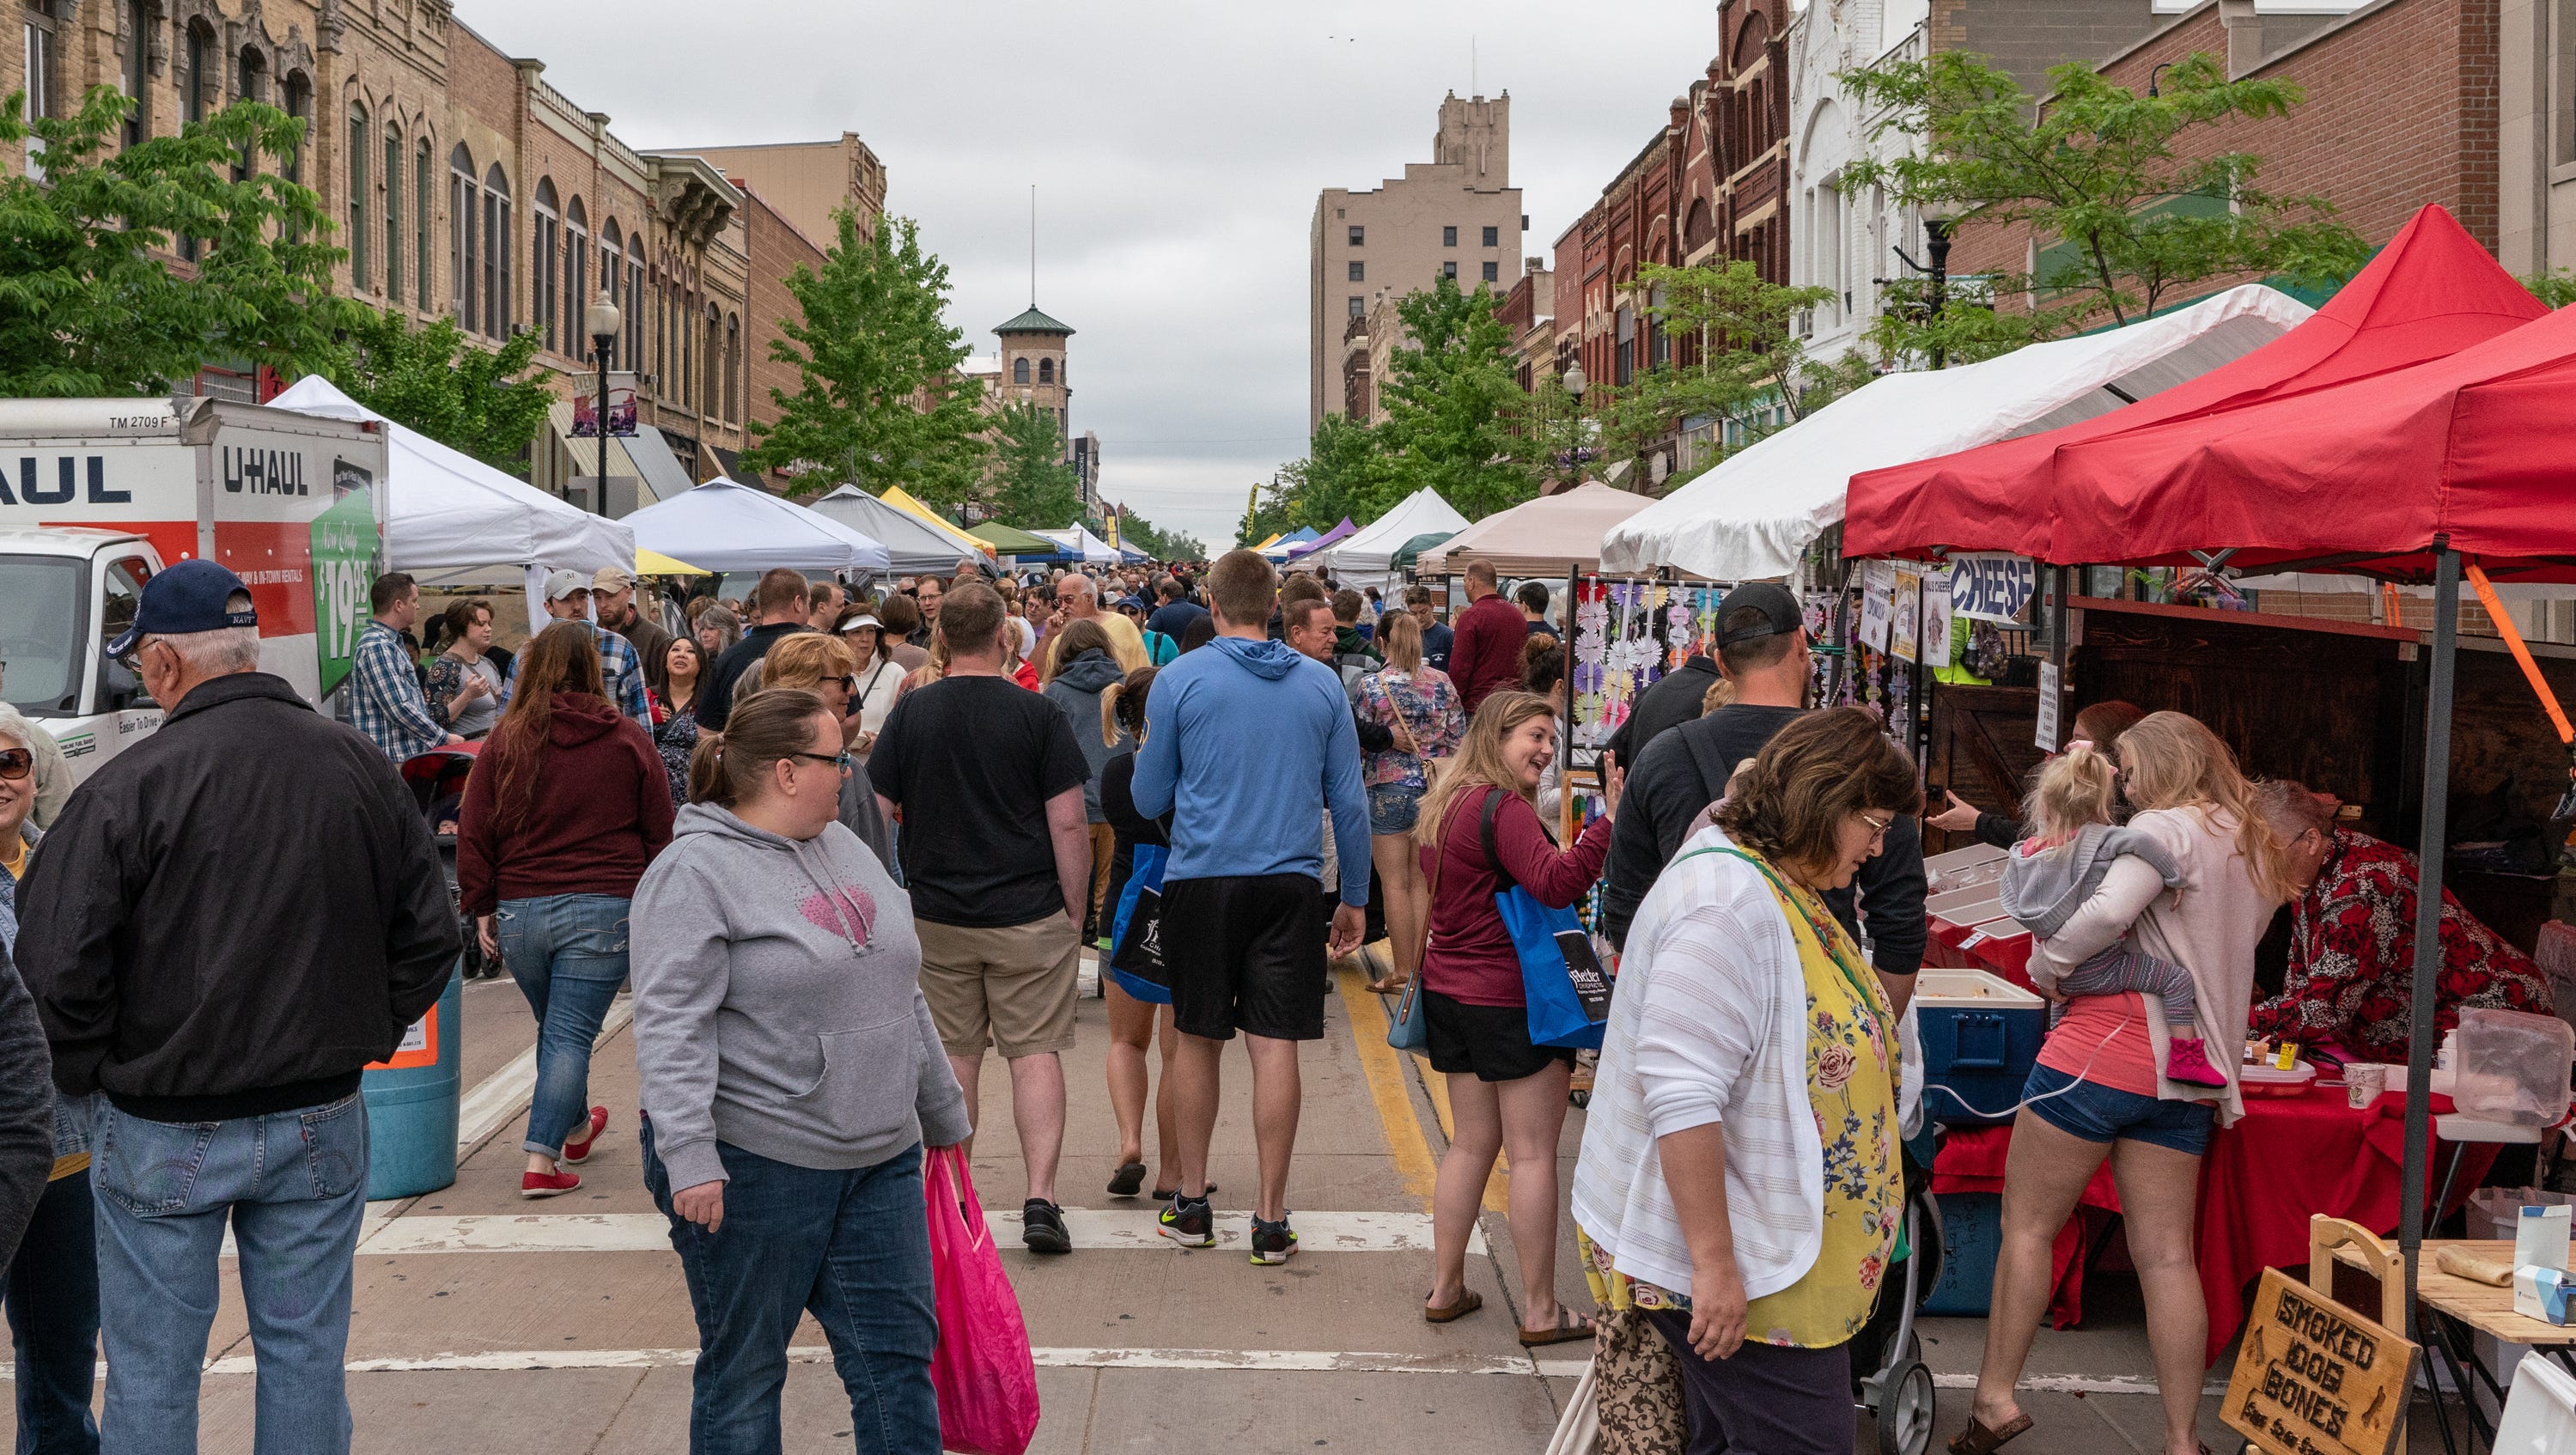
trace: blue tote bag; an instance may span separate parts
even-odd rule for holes
[[[1109,973],[1133,999],[1154,1004],[1171,1004],[1172,996],[1160,949],[1160,892],[1169,851],[1167,846],[1139,843],[1133,849],[1131,872],[1118,901],[1112,925]]]
[[[1480,820],[1481,845],[1489,863],[1508,886],[1495,894],[1495,904],[1521,964],[1530,1039],[1535,1046],[1597,1050],[1602,1044],[1610,997],[1610,982],[1574,909],[1549,908],[1512,880],[1495,847],[1494,820],[1502,794],[1497,789],[1487,794]]]

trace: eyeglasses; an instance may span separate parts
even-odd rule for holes
[[[846,752],[835,755],[824,755],[807,752],[797,752],[789,756],[834,765],[843,775],[855,771],[856,761],[853,755]]]
[[[835,678],[826,678],[825,682],[836,682],[849,696],[856,696],[859,691],[859,678],[854,674],[845,674]]]
[[[1892,817],[1886,818],[1875,817],[1867,813],[1861,813],[1857,815],[1863,823],[1870,827],[1873,840],[1882,839],[1889,830],[1893,821]]]
[[[0,751],[0,778],[13,781],[27,779],[31,774],[34,760],[32,752],[26,749]]]

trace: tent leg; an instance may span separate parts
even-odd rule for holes
[[[1846,558],[1842,561],[1839,584],[1836,589],[1831,629],[1836,652],[1832,659],[1826,701],[1812,706],[1829,707],[1838,705],[1842,698],[1846,672],[1850,669],[1851,655],[1850,594],[1855,564]]]
[[[2441,959],[2440,930],[2447,833],[2447,803],[2461,559],[2442,537],[2435,540],[2437,565],[2424,753],[2422,808],[2405,1129],[2400,1238],[2409,1336],[2421,1342],[2417,1296],[2420,1249],[2427,1222],[2426,1195],[2429,1170],[2429,1077],[2436,1033],[2436,988]]]

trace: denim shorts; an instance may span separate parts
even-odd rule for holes
[[[2123,1138],[2198,1156],[2205,1154],[2213,1130],[2214,1106],[2204,1101],[2158,1099],[2079,1080],[2065,1073],[2042,1065],[2033,1067],[2022,1094],[2029,1110],[2063,1132],[2086,1141],[2107,1144]]]
[[[1393,835],[1411,832],[1417,823],[1419,801],[1425,791],[1423,787],[1402,783],[1371,785],[1366,791],[1372,835]]]

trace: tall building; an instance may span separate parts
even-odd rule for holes
[[[845,206],[855,212],[862,235],[872,238],[884,211],[887,181],[884,165],[855,133],[845,132],[836,141],[676,148],[707,160],[732,179],[757,190],[765,201],[817,245],[829,247],[838,236],[832,213]]]
[[[1386,179],[1374,190],[1323,189],[1310,226],[1310,427],[1328,414],[1345,414],[1344,338],[1369,309],[1372,295],[1382,291],[1398,297],[1431,285],[1445,273],[1468,292],[1483,284],[1499,295],[1514,279],[1506,270],[1518,257],[1525,220],[1520,191],[1509,183],[1509,95],[1492,98],[1447,96],[1441,103],[1431,162],[1407,164],[1402,178]]]

